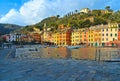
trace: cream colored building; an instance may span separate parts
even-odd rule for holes
[[[118,24],[109,24],[107,25],[103,25],[105,26],[101,27],[101,31],[102,39],[101,37],[102,45],[102,46],[106,45],[104,44],[111,41],[117,41],[118,39]]]
[[[35,30],[31,33],[36,33],[40,34],[41,32],[39,28],[34,27],[33,29]]]
[[[49,31],[50,29],[46,27],[46,24],[44,24],[44,28],[41,36],[41,41],[44,42],[50,42],[49,38],[50,36],[50,32]]]

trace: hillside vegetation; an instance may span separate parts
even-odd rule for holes
[[[120,23],[120,11],[118,11],[114,12],[114,11],[110,9],[110,6],[106,6],[104,10],[98,10],[100,9],[96,10],[92,10],[88,13],[79,12],[78,10],[73,11],[75,12],[70,12],[62,17],[60,17],[60,15],[55,16],[46,18],[44,19],[40,22],[34,25],[30,26],[26,26],[23,30],[29,31],[33,31],[33,27],[40,28],[42,30],[44,26],[45,23],[48,28],[52,28],[52,31],[56,30],[58,26],[58,25],[63,24],[68,25],[73,28],[83,28],[92,26],[96,25],[105,24],[103,25],[110,23]]]
[[[19,26],[14,24],[4,24],[0,23],[0,35],[7,34],[8,34],[13,31],[21,28],[23,26]]]

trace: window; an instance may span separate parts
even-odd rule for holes
[[[79,36],[76,36],[77,39]]]
[[[77,38],[75,41],[79,41]]]
[[[101,30],[104,31],[104,29]]]
[[[106,38],[106,41],[108,41],[108,38]]]
[[[112,29],[111,30],[112,32]]]
[[[108,36],[108,34],[105,35]]]
[[[104,38],[101,40],[104,41]]]
[[[115,39],[116,38],[113,38],[113,42]]]
[[[98,40],[101,41],[101,39]]]
[[[104,36],[104,34],[101,35]]]
[[[117,36],[117,34],[114,35]]]
[[[112,34],[109,35],[112,37]]]
[[[105,30],[108,31],[108,29]]]

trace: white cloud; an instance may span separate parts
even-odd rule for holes
[[[8,13],[1,18],[0,19],[0,23],[11,23],[21,25],[27,25],[34,24],[38,22],[44,18],[48,17],[49,16],[57,15],[58,14],[63,15],[71,11],[74,11],[76,8],[77,10],[85,7],[92,7],[96,1],[97,0],[31,0],[28,2],[24,3],[18,11],[14,10],[16,9],[11,9]]]
[[[23,21],[24,19],[19,12],[18,12],[14,9],[12,9],[8,12],[10,13],[8,13],[4,16],[2,16],[2,18],[0,20],[1,23],[7,23],[20,24],[25,24]]]

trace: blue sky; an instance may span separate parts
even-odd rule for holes
[[[26,2],[30,0],[0,0],[0,18],[3,14],[4,15],[8,13],[10,9],[15,8],[13,9],[19,10],[19,8]]]
[[[73,11],[77,9],[77,10],[81,10],[83,8],[87,8],[85,7],[92,9],[104,9],[106,5],[107,6],[111,6],[111,9],[116,10],[114,11],[119,10],[120,10],[120,1],[118,0],[0,0],[0,23],[9,23],[21,25],[26,26],[24,25],[29,25],[34,24],[41,21],[43,19],[50,16],[56,15],[58,14],[62,16],[71,11]]]

